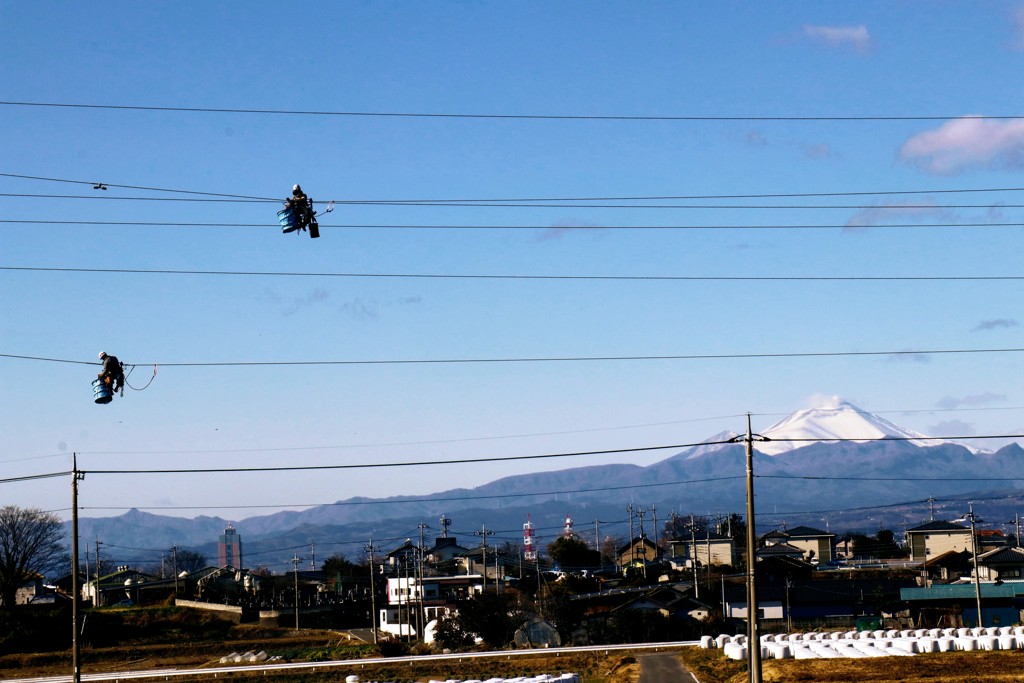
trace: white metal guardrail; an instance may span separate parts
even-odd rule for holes
[[[487,658],[500,659],[543,654],[550,655],[590,652],[606,652],[635,650],[656,651],[698,646],[700,641],[676,641],[672,642],[571,647],[444,654],[310,662],[241,664],[215,667],[182,669],[154,669],[137,671],[84,673],[80,676],[82,683],[109,681],[115,682],[148,679],[170,679],[213,677],[226,674],[263,675],[274,672],[302,671],[311,672],[348,668],[358,668],[369,665],[479,659]],[[0,683],[70,683],[74,677],[70,675],[13,679],[0,679]]]

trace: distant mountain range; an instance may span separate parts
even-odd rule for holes
[[[670,513],[708,515],[742,513],[745,505],[745,446],[724,442],[737,435],[725,432],[648,467],[624,464],[593,466],[507,477],[472,489],[455,489],[424,496],[399,496],[383,499],[354,498],[297,512],[291,511],[233,521],[243,539],[247,565],[265,564],[275,570],[291,566],[285,561],[299,547],[317,543],[321,559],[338,551],[355,560],[354,547],[331,544],[378,539],[405,539],[424,521],[435,530],[426,539],[431,546],[442,514],[454,519],[456,529],[494,529],[499,539],[517,540],[528,515],[538,529],[538,540],[544,545],[558,533],[568,512],[585,538],[592,538],[591,523],[627,520],[626,505],[649,509],[655,505],[663,521]],[[852,529],[876,530],[881,524],[896,531],[926,521],[931,513],[927,498],[941,499],[936,519],[956,518],[966,510],[968,499],[996,528],[1020,509],[1018,482],[1004,479],[1024,471],[1024,449],[1014,443],[992,453],[951,442],[936,442],[842,401],[833,405],[798,411],[761,433],[771,441],[755,443],[754,465],[758,531],[801,523],[839,533]],[[204,516],[189,520],[133,510],[117,517],[80,519],[80,537],[85,545],[97,538],[108,548],[104,554],[128,562],[154,559],[154,549],[178,545],[203,552],[213,564],[216,560],[216,542],[229,520]],[[463,537],[459,542],[466,547],[479,546],[479,539]],[[613,533],[624,541],[629,529],[620,524]],[[646,533],[652,533],[650,516]]]

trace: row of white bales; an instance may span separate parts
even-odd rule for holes
[[[797,633],[789,634],[768,634],[760,636],[762,658],[788,659],[841,658],[856,658],[898,656],[912,656],[917,654],[956,651],[1024,649],[1024,626],[1011,627],[961,628]],[[748,655],[746,635],[721,635],[716,638],[704,635],[699,646],[705,649],[720,648],[727,657],[736,660],[745,660]]]

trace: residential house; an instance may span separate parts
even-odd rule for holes
[[[46,591],[43,582],[44,577],[38,573],[34,574],[20,586],[16,589],[15,596],[15,605],[23,605],[32,602],[35,597],[43,595]]]
[[[154,587],[159,587],[162,591],[168,582],[125,566],[119,566],[116,571],[110,574],[89,580],[82,587],[81,599],[90,601],[96,606],[117,604],[122,602],[126,604],[137,604],[143,601],[143,597],[151,595]],[[173,578],[170,583],[173,587]]]
[[[1013,547],[1001,547],[978,555],[978,574],[980,579],[984,581],[1020,581],[1024,576],[1024,549]]]
[[[970,527],[946,521],[932,521],[907,530],[907,536],[911,551],[911,561],[918,562],[926,562],[929,558],[933,558],[950,551],[964,551],[973,552]]]
[[[637,566],[642,566],[649,563],[656,562],[660,557],[660,550],[656,544],[646,537],[638,536],[628,543],[618,549],[616,553],[618,566],[622,567]]]
[[[397,573],[401,571],[401,568],[408,566],[415,566],[418,560],[420,551],[418,547],[412,543],[411,539],[406,539],[404,544],[388,553],[385,557],[385,567],[384,571],[388,573]]]
[[[669,541],[669,555],[674,565],[682,564],[688,567],[693,566],[694,560],[700,566],[706,567],[712,565],[726,565],[733,566],[737,564],[737,555],[734,540],[730,537],[705,530],[694,534],[689,538]]]
[[[760,560],[771,557],[786,557],[798,560],[803,560],[805,553],[804,549],[798,548],[783,542],[775,542],[757,549],[756,554],[757,559]]]
[[[930,557],[924,564],[924,569],[929,581],[937,581],[941,583],[949,583],[955,581],[960,577],[971,573],[972,555],[968,550],[961,551],[949,551],[935,557]]]
[[[786,543],[804,551],[804,559],[808,561],[816,560],[823,563],[830,562],[837,556],[834,551],[836,535],[829,532],[806,526],[798,526],[784,532],[787,538]]]
[[[415,577],[387,578],[387,605],[379,610],[379,627],[382,631],[397,635],[416,636],[425,624],[454,609],[459,601],[481,593],[484,581],[482,575],[460,575],[456,576]]]

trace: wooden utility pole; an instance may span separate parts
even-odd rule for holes
[[[372,542],[372,537],[370,537],[368,545],[364,546],[364,550],[369,553],[370,580],[371,602],[371,626],[373,634],[373,640],[374,644],[378,644],[377,621],[377,616],[375,604],[374,569],[374,553],[375,547]]]
[[[482,537],[482,553],[483,575],[483,591],[486,592],[487,575],[487,565],[486,552],[487,548],[486,541],[487,536],[493,535],[493,531],[487,529],[485,525],[482,525],[481,530],[473,533]]]
[[[79,612],[80,598],[78,557],[79,553],[78,485],[79,480],[85,477],[77,469],[77,453],[73,457],[72,484],[72,612],[73,620],[72,651],[73,683],[81,683],[79,630],[81,621]]]
[[[299,600],[298,577],[298,566],[302,559],[295,555],[293,557],[290,561],[294,564],[294,601],[295,623],[295,631],[299,631]]]

